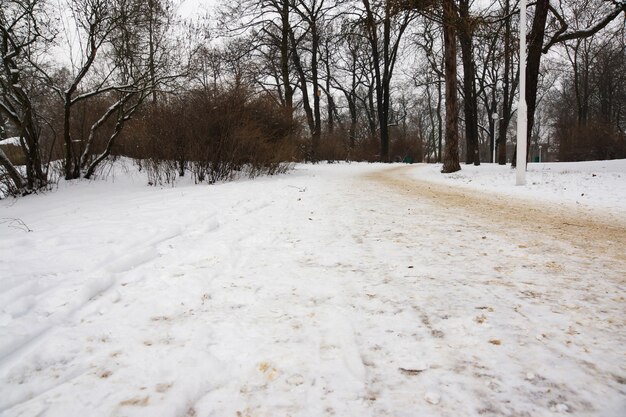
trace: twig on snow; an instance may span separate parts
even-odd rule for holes
[[[7,224],[7,226],[13,228],[27,232],[32,232],[32,231],[21,219],[15,218],[0,218],[0,224]]]

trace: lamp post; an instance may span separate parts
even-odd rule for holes
[[[542,161],[542,145],[539,145],[539,158],[538,162],[541,163]]]
[[[520,48],[519,59],[519,98],[518,107],[517,130],[517,147],[516,170],[516,185],[526,185],[526,180],[525,175],[526,171],[527,147],[527,106],[525,97],[526,85],[526,0],[520,0],[520,23],[519,44]]]

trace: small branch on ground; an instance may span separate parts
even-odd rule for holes
[[[7,226],[13,228],[25,231],[26,232],[32,232],[32,231],[21,219],[13,218],[0,218],[0,224],[7,224]]]

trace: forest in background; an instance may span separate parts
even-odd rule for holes
[[[221,4],[213,15],[182,19],[172,0],[69,0],[64,4],[43,0],[0,0],[0,141],[0,195],[18,195],[46,188],[59,179],[93,178],[112,156],[131,156],[155,185],[172,182],[177,176],[192,175],[195,181],[210,183],[242,174],[252,176],[284,172],[292,162],[325,160],[443,162],[443,172],[455,172],[464,163],[496,162],[502,165],[515,160],[515,128],[519,75],[519,1],[510,0],[479,1],[453,0],[330,1],[326,0],[240,0]],[[529,4],[527,50],[528,160],[557,161],[626,158],[626,3],[622,0],[537,1]]]

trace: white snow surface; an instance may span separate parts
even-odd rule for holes
[[[0,140],[0,145],[6,145],[21,146],[20,141],[20,137],[12,137],[2,140]]]
[[[299,165],[287,175],[206,186],[181,183],[174,187],[146,187],[143,175],[130,172],[105,181],[63,183],[52,193],[0,201],[0,416],[235,416],[421,416],[626,416],[626,354],[624,264],[587,256],[562,242],[532,242],[525,234],[502,230],[471,216],[461,216],[424,199],[405,197],[365,176],[390,168],[379,164]],[[603,209],[615,211],[626,203],[624,161],[613,163],[532,166],[528,188],[512,188],[513,174],[500,167],[465,168],[458,175],[443,177],[436,166],[417,165],[406,169],[416,177],[489,192],[529,195],[575,205],[579,191]]]

